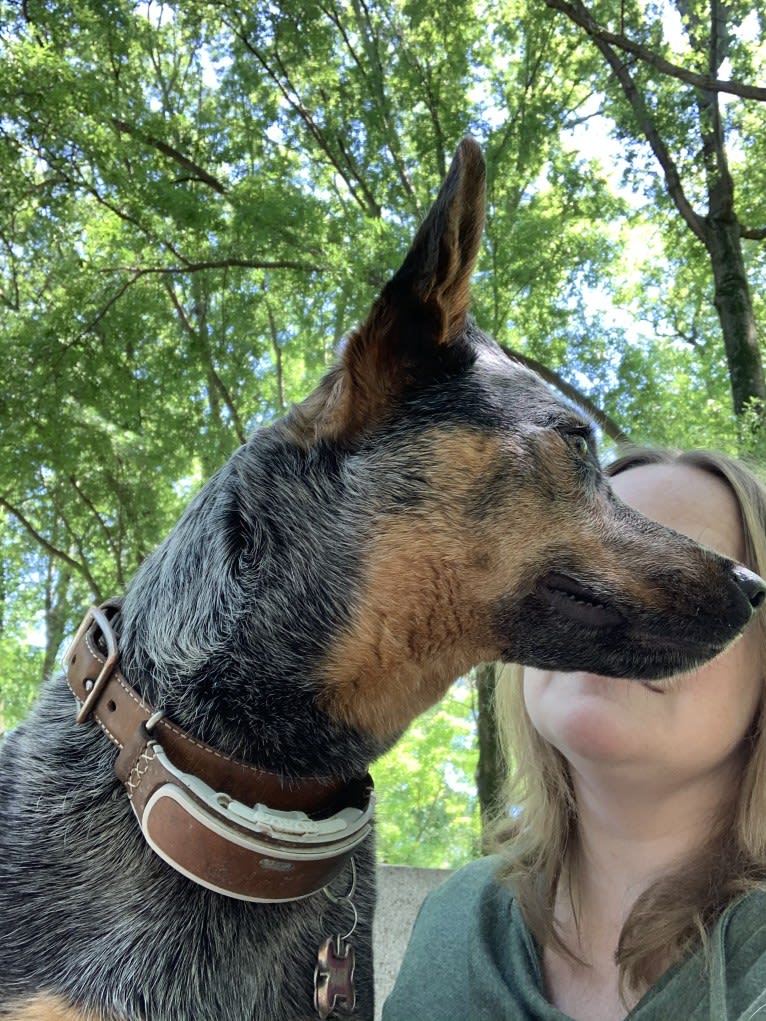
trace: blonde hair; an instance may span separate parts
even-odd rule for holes
[[[623,927],[616,952],[622,990],[638,990],[652,984],[667,965],[680,959],[698,942],[706,943],[706,933],[727,904],[744,891],[766,887],[766,677],[760,705],[747,740],[747,756],[735,802],[709,841],[691,860],[656,882],[637,898]],[[577,808],[565,757],[537,733],[525,709],[520,666],[513,665],[503,668],[496,690],[496,707],[501,746],[510,769],[502,803],[511,809],[495,824],[492,843],[504,859],[498,878],[511,882],[529,928],[541,946],[554,945],[568,956],[575,957],[558,936],[554,922],[554,904],[559,881],[566,880],[576,908],[577,872]],[[685,464],[716,476],[727,484],[739,505],[745,545],[745,566],[766,576],[766,487],[744,463],[722,454],[705,451],[684,452],[635,447],[627,450],[605,470],[612,476],[645,464]],[[760,629],[762,663],[766,674],[766,614],[761,614],[756,626]]]

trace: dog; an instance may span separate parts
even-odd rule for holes
[[[413,717],[440,698],[452,680],[480,661],[502,660],[640,679],[660,678],[712,658],[741,633],[766,591],[758,576],[621,505],[599,469],[590,422],[484,335],[468,315],[469,281],[479,247],[484,211],[484,162],[477,143],[465,138],[408,254],[317,388],[279,422],[256,432],[194,499],[169,537],[142,565],[121,600],[89,611],[67,657],[67,673],[47,682],[30,717],[4,742],[0,762],[0,1016],[18,1021],[292,1021],[344,1016],[372,1020],[373,798],[367,767],[396,741]]]

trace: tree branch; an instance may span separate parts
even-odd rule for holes
[[[40,533],[21,511],[0,495],[0,506],[13,516],[38,545],[42,547],[49,555],[64,562],[84,578],[90,586],[93,594],[98,601],[102,599],[99,588],[85,563],[76,560],[64,551],[55,546]]]
[[[399,136],[385,86],[386,73],[380,53],[380,39],[374,28],[369,8],[364,0],[352,0],[352,6],[360,28],[360,34],[367,59],[363,60],[357,55],[339,16],[334,13],[331,6],[325,13],[337,26],[360,72],[370,84],[370,89],[376,97],[386,135],[386,145],[392,158],[405,193],[409,198],[418,217],[422,218],[423,212],[406,170],[399,143]],[[373,69],[369,75],[366,69],[368,65]]]
[[[695,99],[699,117],[699,126],[702,145],[702,159],[707,184],[708,204],[708,219],[730,221],[734,215],[734,183],[729,169],[719,103],[717,93],[709,90],[697,91]],[[715,76],[721,61],[725,58],[725,31],[721,31],[721,14],[716,0],[710,0],[710,23],[707,44],[703,35],[704,27],[700,16],[687,0],[676,0],[679,11],[686,20],[688,34],[693,47],[700,52],[707,50],[708,67],[711,77]]]
[[[58,166],[58,157],[53,153],[44,149],[34,151],[61,175],[61,180],[73,189],[81,188],[97,202],[122,221],[134,227],[152,243],[165,248],[176,258],[182,261],[186,261],[169,239],[161,237],[147,226],[108,199],[105,195],[101,194],[95,184],[87,180],[81,168],[76,166],[70,171],[68,164],[66,170]]]
[[[270,303],[265,301],[268,316],[270,332],[275,355],[275,365],[277,381],[277,389],[279,409],[280,413],[284,413],[286,406],[285,400],[283,367],[282,352],[275,320]]]
[[[668,194],[682,217],[697,238],[707,246],[706,222],[693,208],[685,195],[678,170],[656,127],[642,96],[624,63],[609,43],[599,32],[590,30],[586,24],[596,24],[579,0],[569,4],[563,0],[545,0],[547,5],[561,10],[587,31],[616,76],[632,109],[640,127],[663,170]]]
[[[75,477],[71,475],[67,478],[75,492],[91,513],[104,535],[115,564],[118,586],[124,587],[124,579],[122,571],[120,552],[115,543],[109,527],[90,498],[84,493]]]
[[[215,177],[179,151],[167,143],[150,135],[145,134],[137,128],[118,118],[112,117],[111,122],[117,131],[130,135],[145,144],[154,148],[181,166],[192,175],[192,178],[206,184],[222,196],[226,194],[226,187]]]
[[[205,260],[197,262],[186,262],[181,266],[154,266],[142,267],[120,266],[103,268],[100,272],[104,273],[117,272],[126,272],[133,273],[137,277],[154,274],[165,275],[173,275],[212,269],[248,268],[253,269],[286,269],[312,273],[322,271],[320,266],[289,260],[266,260],[231,258],[216,260]]]
[[[758,241],[766,240],[766,227],[758,228],[747,228],[740,225],[740,233],[741,237]]]
[[[245,444],[247,435],[235,406],[232,396],[216,369],[206,335],[204,324],[198,329],[194,326],[181,302],[176,294],[171,282],[164,281],[166,290],[183,327],[189,336],[194,346],[198,348],[204,357],[206,362],[205,367],[210,382],[220,395],[231,417],[235,433],[240,444]]]
[[[501,344],[502,349],[509,359],[520,363],[536,373],[553,386],[566,397],[581,407],[593,418],[606,435],[616,443],[628,442],[630,438],[613,419],[602,410],[588,397],[567,381],[560,375],[532,357]]]
[[[251,40],[245,29],[231,25],[232,30],[237,36],[245,47],[255,58],[278,89],[292,110],[297,114],[309,133],[348,188],[351,195],[365,214],[376,218],[381,215],[381,210],[355,166],[350,162],[346,153],[342,151],[346,166],[342,165],[334,152],[325,134],[301,99],[293,85],[278,52],[274,47],[274,60],[277,66],[277,71],[273,68],[262,51]]]
[[[729,80],[722,80],[712,76],[699,74],[675,64],[628,38],[624,34],[611,32],[599,25],[580,0],[544,0],[549,8],[560,10],[581,27],[593,38],[614,46],[633,55],[662,73],[707,91],[729,93],[743,98],[766,101],[766,88],[752,86]]]
[[[83,328],[77,336],[77,341],[93,330],[109,311],[130,288],[146,275],[174,275],[211,269],[245,268],[260,269],[289,269],[307,272],[320,272],[320,267],[288,260],[266,261],[231,258],[222,260],[211,260],[185,263],[181,266],[159,267],[106,267],[100,270],[101,273],[129,273],[129,277],[90,321]]]

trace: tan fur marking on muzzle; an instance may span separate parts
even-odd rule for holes
[[[89,1010],[85,1011],[69,1006],[64,999],[58,996],[44,994],[10,1005],[10,1013],[2,1014],[10,1021],[108,1021],[106,1015],[98,1014]]]

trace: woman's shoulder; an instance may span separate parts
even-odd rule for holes
[[[745,893],[728,906],[712,930],[710,971],[711,983],[711,1003],[717,999],[717,1014],[738,1021],[753,1018],[766,1010],[766,890],[760,889]]]
[[[449,889],[453,894],[457,891],[467,894],[474,893],[478,895],[488,887],[493,887],[496,883],[496,875],[502,859],[497,855],[489,855],[471,861],[457,869],[434,889],[434,894]]]
[[[766,889],[755,889],[740,896],[725,909],[713,931],[713,936],[724,948],[728,959],[740,959],[741,955],[766,958]]]
[[[529,1015],[520,1007],[510,981],[513,970],[524,967],[524,956],[516,953],[513,965],[508,962],[512,920],[512,892],[508,886],[497,882],[496,875],[500,862],[499,857],[487,857],[472,862],[460,868],[428,895],[419,912],[394,989],[384,1007],[383,1021],[441,1021],[451,1017],[485,1021],[501,1017],[525,1018]]]
[[[718,927],[720,938],[724,946],[728,968],[734,967],[738,971],[744,971],[753,966],[758,968],[762,981],[766,980],[766,889],[757,889],[742,895],[727,908],[720,920]]]
[[[502,970],[505,966],[495,958],[504,957],[509,934],[513,927],[526,932],[518,912],[513,911],[513,892],[508,884],[498,882],[496,875],[502,860],[496,856],[490,856],[472,862],[460,868],[428,894],[418,913],[405,958],[411,965],[422,959],[432,960],[434,946],[440,946],[443,961],[450,961],[453,968],[458,961],[466,962],[468,946],[475,964],[491,959]]]
[[[728,911],[728,928],[732,936],[739,937],[751,934],[755,931],[762,932],[766,938],[766,887],[755,889],[742,895],[732,903]]]
[[[512,899],[512,890],[506,885],[498,882],[497,873],[501,863],[499,856],[493,855],[474,860],[458,869],[427,896],[421,913],[425,915],[437,915],[441,918],[448,915],[452,917],[465,916],[477,919],[483,911],[497,908],[506,912]]]

